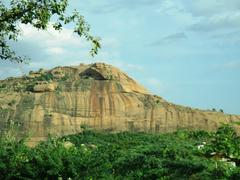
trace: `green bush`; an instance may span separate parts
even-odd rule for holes
[[[77,179],[205,179],[239,179],[239,173],[240,171],[239,164],[235,167],[218,159],[212,157],[208,154],[214,152],[223,154],[227,156],[231,154],[236,155],[232,160],[237,160],[239,149],[238,150],[239,138],[232,127],[223,125],[216,133],[210,133],[203,131],[194,131],[180,130],[174,133],[158,134],[136,133],[125,132],[113,134],[94,132],[86,128],[83,132],[79,134],[66,136],[61,138],[55,138],[51,137],[46,141],[41,143],[33,148],[29,148],[24,144],[24,140],[18,141],[14,138],[6,138],[6,135],[0,138],[0,179]],[[199,150],[197,145],[206,141],[206,146]]]
[[[3,89],[7,87],[7,85],[5,84],[1,84],[0,87],[0,89]]]

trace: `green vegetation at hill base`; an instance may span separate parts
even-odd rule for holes
[[[3,135],[0,141],[0,179],[100,179],[182,179],[240,179],[240,139],[231,126],[223,125],[217,132],[211,133],[203,131],[195,131],[179,130],[173,133],[158,134],[138,133],[125,132],[113,134],[102,132],[96,132],[85,129],[82,133],[75,135],[71,135],[60,138],[55,138],[51,137],[46,141],[33,148],[29,148],[24,144],[24,140],[17,141],[8,134]]]

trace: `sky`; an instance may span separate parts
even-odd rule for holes
[[[29,65],[21,65],[5,62],[0,62],[0,79],[12,76],[17,76],[32,70],[43,68],[49,69],[56,66],[75,65],[82,63],[105,62],[113,65],[121,69],[147,88],[152,93],[160,96],[169,101],[180,105],[189,106],[201,109],[223,109],[225,113],[240,114],[240,8],[240,0],[235,0],[121,0],[69,0],[68,14],[77,9],[91,26],[92,34],[101,37],[102,48],[97,56],[93,58],[89,55],[89,43],[73,34],[73,25],[67,25],[60,34],[50,28],[48,31],[38,31],[27,25],[21,25],[22,35],[17,43],[11,44],[20,55],[26,55],[31,58]]]

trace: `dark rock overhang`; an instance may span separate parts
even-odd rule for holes
[[[89,68],[87,69],[81,73],[79,74],[81,78],[86,79],[103,80],[109,80],[102,75],[102,74],[95,70],[91,68]]]

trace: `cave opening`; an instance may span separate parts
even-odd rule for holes
[[[101,80],[107,80],[102,74],[95,70],[91,69],[88,69],[84,71],[85,72],[80,73],[80,77],[84,79],[88,79]]]

